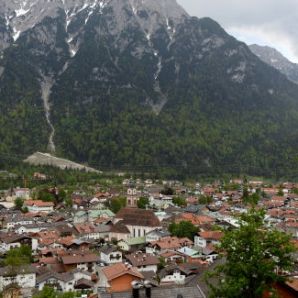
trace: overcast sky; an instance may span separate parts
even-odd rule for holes
[[[201,17],[209,16],[217,21],[231,34],[243,41],[249,44],[253,43],[257,43],[261,45],[268,45],[276,48],[280,51],[292,61],[298,63],[298,0],[177,0],[187,11],[191,15]]]

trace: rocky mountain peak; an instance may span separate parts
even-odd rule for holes
[[[129,0],[130,3],[135,13],[136,12],[141,11],[145,9],[154,13],[156,13],[157,12],[165,17],[175,19],[182,19],[180,18],[187,15],[187,14],[183,8],[178,4],[176,0]]]
[[[174,0],[74,0],[0,0],[0,7],[0,29],[1,39],[0,50],[7,48],[11,43],[16,42],[23,32],[33,28],[47,17],[55,18],[61,13],[65,14],[66,32],[69,25],[80,15],[84,15],[84,24],[87,24],[91,16],[97,13],[101,14],[106,10],[110,8],[113,12],[113,18],[117,20],[116,32],[121,30],[122,27],[133,21],[137,22],[149,36],[161,27],[161,25],[165,25],[173,34],[175,25],[180,22],[187,14],[181,6]],[[123,12],[127,12],[125,17]]]
[[[273,48],[268,46],[262,46],[254,44],[250,46],[250,50],[263,61],[269,65],[280,71],[282,73],[286,75],[288,79],[297,84],[298,84],[298,64],[294,63],[290,61],[280,53],[280,52]]]

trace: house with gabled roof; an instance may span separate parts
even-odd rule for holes
[[[147,271],[152,271],[156,273],[158,268],[157,267],[160,261],[159,261],[158,257],[154,256],[153,254],[149,254],[141,252],[142,251],[138,251],[136,252],[131,254],[125,255],[126,260],[134,267],[136,267],[140,272]]]
[[[95,265],[100,261],[100,257],[94,253],[90,251],[83,252],[81,251],[76,251],[74,252],[70,252],[59,257],[59,260],[63,267],[66,272],[70,271],[74,269],[85,270],[85,271],[94,272],[95,270]]]
[[[23,289],[31,289],[35,287],[36,279],[36,271],[34,267],[30,265],[25,265],[20,267],[16,270],[11,270],[13,269],[9,266],[0,268],[0,291],[4,291],[2,290],[7,286],[12,284],[16,284],[17,285]]]
[[[115,246],[108,245],[103,247],[100,250],[100,255],[101,261],[102,261],[106,264],[122,263],[122,252]]]
[[[131,282],[135,281],[139,281],[144,279],[144,277],[136,268],[122,263],[118,263],[113,265],[101,268],[102,267],[98,267],[98,272],[99,280],[98,284],[100,288],[106,289],[107,292],[112,293],[132,290]]]
[[[157,253],[159,254],[169,250],[177,250],[183,247],[192,247],[193,243],[190,239],[186,238],[170,237],[166,237],[161,239],[160,240],[151,242],[147,245],[146,250],[147,253]]]
[[[44,202],[40,200],[28,200],[24,202],[24,207],[27,207],[29,212],[35,213],[37,212],[41,212],[48,213],[54,211],[54,203],[52,202]]]
[[[59,273],[52,271],[50,271],[45,273],[38,276],[36,283],[36,287],[41,291],[45,286],[50,286],[54,288],[56,290],[63,292],[73,291],[75,282],[74,277],[71,273]]]
[[[194,237],[194,242],[195,246],[197,246],[203,248],[207,246],[209,244],[217,245],[220,241],[224,234],[220,231],[200,231],[197,236]]]
[[[159,240],[163,238],[167,237],[171,235],[169,231],[161,229],[156,229],[146,234],[146,242],[158,241]]]
[[[36,282],[36,287],[41,291],[45,286],[49,286],[53,287],[57,290],[63,292],[75,291],[77,289],[92,289],[95,285],[92,280],[92,274],[86,271],[78,270],[77,269],[70,272],[64,272],[60,273],[53,271],[46,271],[38,276]]]
[[[47,271],[37,277],[36,284],[36,288],[42,290],[46,286],[50,286],[54,288],[59,291],[64,292],[74,291],[77,289],[91,289],[95,286],[92,280],[92,274],[88,272],[79,270],[72,270],[74,271],[64,273],[60,273],[53,271]]]
[[[88,222],[84,223],[78,223],[74,225],[75,231],[77,232],[77,236],[82,239],[92,239],[96,240],[103,239],[108,239],[110,230],[110,226],[106,225],[99,225],[95,226],[93,223],[89,223]]]
[[[0,236],[0,252],[3,253],[4,253],[10,250],[11,249],[19,247],[22,245],[27,245],[30,247],[32,247],[32,238],[29,236],[25,234],[19,235],[20,234],[10,233],[1,233]]]
[[[3,220],[4,226],[1,228],[5,228],[5,227],[9,230],[13,230],[15,226],[20,225],[25,225],[32,224],[34,223],[33,219],[27,217],[22,214],[14,213],[16,214],[10,214],[6,216],[5,215],[4,222]]]

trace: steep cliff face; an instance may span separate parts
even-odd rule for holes
[[[280,162],[287,160],[288,164],[296,151],[296,132],[298,117],[297,86],[287,80],[285,76],[263,62],[253,55],[247,46],[230,36],[214,20],[192,18],[173,0],[120,0],[8,1],[0,1],[0,106],[3,116],[0,120],[0,152],[24,154],[47,150],[78,161],[88,162],[92,165],[119,167],[124,165],[146,169],[164,166],[188,172],[226,170],[251,167],[267,173]]]

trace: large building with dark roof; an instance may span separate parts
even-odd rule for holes
[[[116,215],[114,221],[115,224],[118,223],[125,225],[130,232],[130,237],[144,237],[148,233],[156,229],[157,228],[161,228],[161,224],[159,220],[152,210],[147,210],[131,208],[122,208]]]

